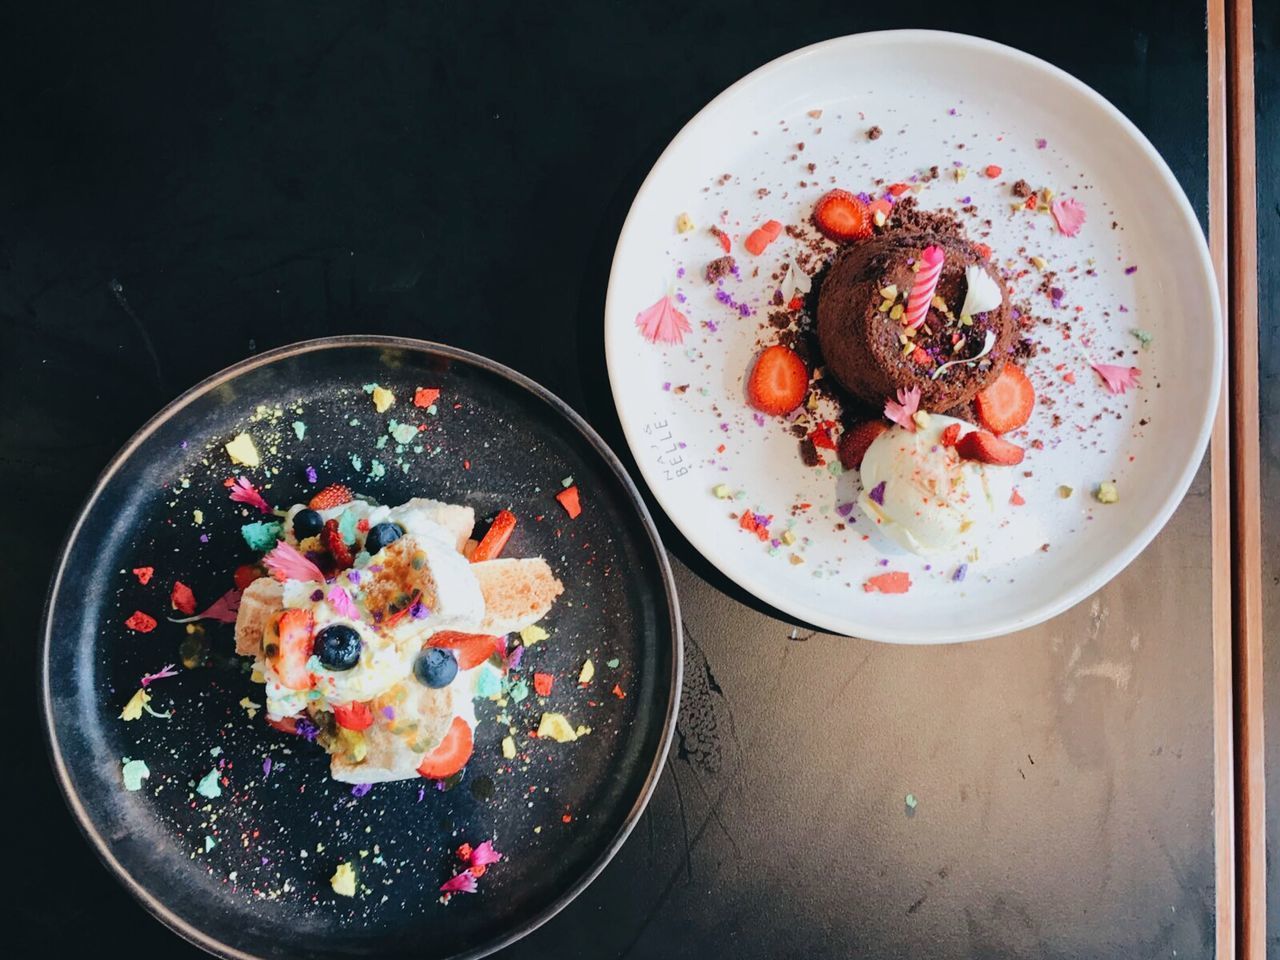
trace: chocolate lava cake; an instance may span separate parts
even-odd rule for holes
[[[920,409],[941,413],[965,404],[998,377],[1015,344],[1016,330],[1004,282],[972,243],[955,233],[900,229],[847,246],[835,258],[821,286],[817,309],[817,331],[827,373],[848,392],[878,408],[900,388],[920,387]],[[930,244],[943,248],[945,259],[933,302],[921,327],[910,338],[901,318],[916,276],[912,264]],[[1000,307],[972,316],[966,326],[959,315],[967,292],[966,267],[977,266],[989,274],[1001,293]],[[978,355],[990,330],[997,336],[992,350],[979,362],[946,367],[935,381],[932,374],[944,363]],[[947,305],[945,311],[938,307],[938,297]]]

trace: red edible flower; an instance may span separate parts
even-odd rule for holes
[[[196,609],[196,599],[191,588],[177,580],[173,586],[171,593],[171,606],[186,615],[194,614]]]

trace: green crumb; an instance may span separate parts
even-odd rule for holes
[[[836,460],[827,465],[828,472],[834,476],[837,476],[843,473],[843,467],[839,461]]]
[[[126,759],[123,764],[122,771],[122,777],[125,788],[130,791],[137,791],[141,789],[142,781],[148,778],[150,774],[147,764],[141,760],[130,760]]]
[[[298,420],[300,421],[293,421],[292,426],[294,433],[299,441],[303,440],[305,436],[307,428],[305,422]]]
[[[378,383],[367,383],[363,385],[363,389],[366,394],[372,394],[375,389],[378,389],[379,385]]]
[[[613,658],[605,662],[607,666],[612,669],[616,669],[620,664],[620,660],[617,658]]]
[[[349,426],[359,426],[360,422],[358,418],[352,418],[349,422]]]
[[[350,458],[350,462],[353,468],[357,471],[361,471],[363,468],[363,459],[358,455],[353,454]]]
[[[1117,485],[1111,481],[1102,481],[1094,492],[1095,499],[1099,502],[1106,504],[1114,503],[1118,502],[1119,498]]]
[[[509,694],[511,698],[515,703],[519,703],[528,697],[529,692],[527,683],[522,679],[512,683],[509,690]]]
[[[252,550],[264,552],[273,548],[281,536],[283,527],[281,521],[257,521],[242,525],[241,532],[246,543]]]
[[[390,436],[399,444],[406,445],[412,442],[416,436],[418,432],[415,425],[406,423],[398,423],[392,419],[389,429]]]
[[[206,835],[204,839],[204,852],[207,853],[214,849],[218,842],[213,836]]]
[[[370,465],[370,469],[369,476],[373,479],[379,479],[385,476],[386,472],[386,468],[384,464],[376,459],[372,459]]]
[[[1137,339],[1144,350],[1148,348],[1154,338],[1152,334],[1144,329],[1136,328],[1130,330],[1131,335]]]
[[[358,521],[355,512],[351,510],[346,510],[338,517],[338,530],[344,542],[348,544],[355,544],[357,537],[357,525]]]
[[[222,792],[218,780],[219,770],[214,766],[198,783],[196,787],[196,792],[205,797],[211,799],[220,797]]]
[[[476,678],[475,689],[476,696],[486,698],[500,696],[502,692],[502,685],[500,672],[487,663],[480,667],[480,672]]]
[[[1073,494],[1073,487],[1066,485],[1060,485],[1057,489],[1058,496],[1063,499],[1069,499]]]
[[[905,797],[905,804],[908,810],[914,811],[918,805],[918,801],[913,793],[908,793]]]
[[[722,483],[715,486],[712,490],[712,494],[719,499],[733,499],[733,490],[727,485]]]
[[[388,442],[388,436],[382,435],[375,440],[375,449],[381,450],[385,448]]]
[[[561,479],[562,488],[566,489],[574,485],[574,479],[571,475],[565,477]]]

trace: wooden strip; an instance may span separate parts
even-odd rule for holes
[[[1261,509],[1259,424],[1255,102],[1252,0],[1231,0],[1227,8],[1228,71],[1229,273],[1229,361],[1231,417],[1232,565],[1235,652],[1237,837],[1239,909],[1238,955],[1247,960],[1264,960],[1266,951],[1264,730],[1261,541],[1260,516]]]
[[[1231,565],[1229,388],[1228,378],[1224,377],[1210,448],[1211,482],[1211,523],[1213,707],[1214,720],[1216,960],[1234,960],[1236,936],[1235,777],[1233,690],[1233,643],[1230,569]],[[1223,316],[1228,316],[1227,231],[1227,116],[1225,0],[1208,0],[1209,214],[1209,246],[1217,280]]]

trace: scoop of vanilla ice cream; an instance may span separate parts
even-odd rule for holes
[[[1013,470],[962,459],[953,447],[944,447],[939,437],[949,424],[960,424],[960,436],[977,429],[966,422],[943,415],[927,415],[914,432],[898,425],[884,432],[868,448],[861,466],[862,493],[858,501],[864,513],[890,538],[915,554],[928,555],[951,550],[968,543],[997,523],[1005,513],[1013,491]]]

